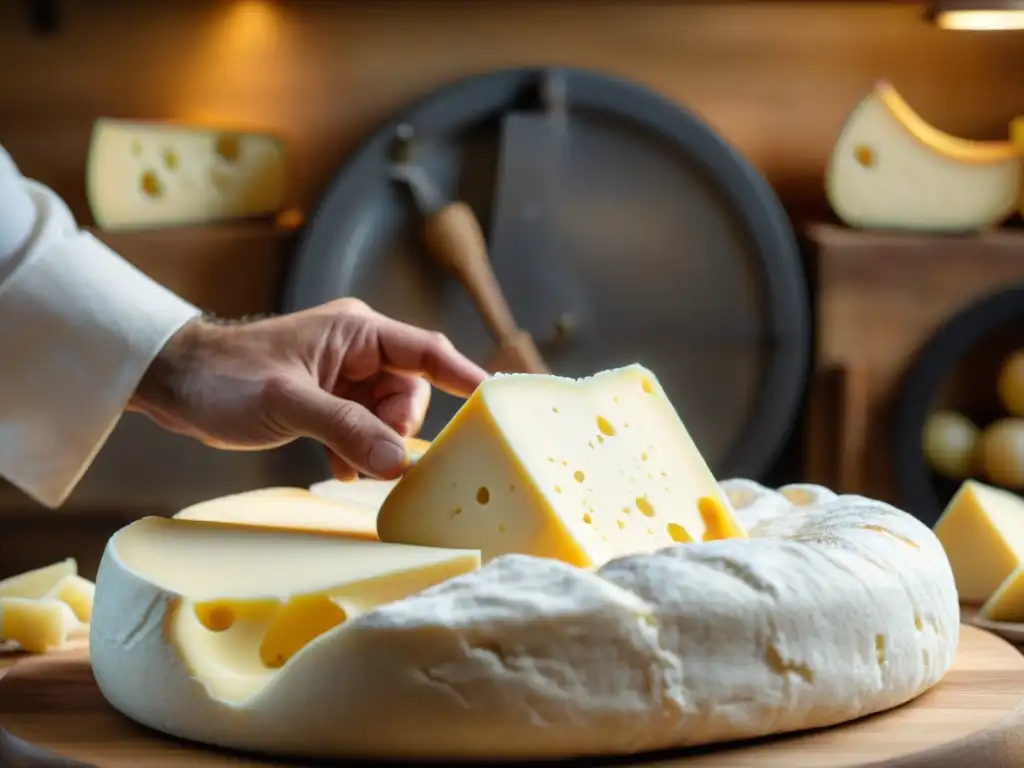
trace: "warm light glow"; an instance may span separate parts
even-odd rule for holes
[[[273,4],[264,0],[238,0],[229,6],[228,13],[224,21],[222,43],[229,53],[235,53],[256,47],[272,44],[277,33],[280,20],[279,11]]]
[[[943,29],[956,30],[990,31],[1017,30],[1024,29],[1024,8],[1013,10],[966,10],[941,12],[936,19],[937,25]]]

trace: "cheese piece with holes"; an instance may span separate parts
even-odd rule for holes
[[[653,373],[637,364],[578,380],[546,375],[497,375],[482,384],[388,495],[378,514],[377,527],[381,540],[433,546],[480,547],[485,561],[508,552],[555,558],[577,566],[595,566],[622,554],[654,550],[678,542],[745,536],[729,503]]]
[[[192,505],[173,515],[177,519],[212,522],[262,528],[314,531],[376,541],[376,509],[370,505],[330,500],[305,489],[281,487],[260,489],[213,499]]]
[[[479,566],[479,552],[393,545],[319,534],[160,518],[144,518],[122,529],[108,543],[99,571],[90,636],[91,659],[102,692],[117,709],[146,720],[166,695],[186,707],[217,699],[236,707],[259,696],[267,688],[261,704],[284,718],[295,703],[281,699],[274,686],[278,670],[293,657],[310,652],[341,624],[381,604],[404,597]],[[123,671],[138,666],[163,680],[160,698],[147,691],[145,678],[131,679]]]
[[[61,561],[0,580],[0,597],[42,598],[65,577],[77,574],[77,561],[71,557]]]
[[[96,224],[107,230],[137,229],[206,223],[271,214],[282,208],[286,181],[283,141],[274,136],[259,132],[231,131],[166,123],[100,119],[94,125],[86,166],[86,193]]]
[[[1022,154],[1010,141],[978,142],[952,136],[935,128],[915,112],[889,82],[879,82],[873,90],[851,113],[832,152],[826,175],[827,195],[832,209],[845,224],[858,228],[891,229],[919,231],[971,231],[993,226],[1007,218],[1017,207],[1021,192]]]
[[[76,617],[71,607],[63,601],[51,598],[39,599],[8,596],[0,598],[0,642],[14,641],[25,651],[32,653],[43,653],[61,648],[70,636],[82,630],[84,626]]]
[[[1013,571],[1024,563],[1024,499],[1012,493],[970,480],[962,484],[934,526],[935,532],[944,547],[952,566],[961,600],[966,603],[981,603],[987,600]]]
[[[176,736],[267,755],[324,758],[338,763],[357,758],[507,759],[585,757],[714,743],[832,725],[903,704],[939,682],[953,661],[958,642],[959,607],[951,569],[938,539],[923,523],[886,504],[855,496],[832,497],[823,489],[809,505],[780,504],[749,527],[750,538],[698,542],[617,558],[596,569],[578,568],[555,559],[511,554],[414,594],[359,611],[306,645],[279,669],[268,670],[257,649],[270,638],[288,650],[331,621],[328,604],[292,603],[294,620],[268,606],[268,598],[318,594],[347,607],[351,595],[330,587],[378,568],[392,574],[382,554],[369,559],[336,556],[340,546],[384,553],[387,545],[317,537],[318,544],[295,546],[296,534],[256,531],[210,532],[183,521],[144,520],[114,535],[101,566],[93,617],[92,658],[99,687],[115,707],[141,723]]]

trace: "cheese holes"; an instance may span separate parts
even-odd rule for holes
[[[598,416],[596,421],[599,432],[607,436],[614,436],[616,432],[615,428],[607,418],[603,416]]]
[[[698,499],[698,510],[705,525],[705,530],[703,536],[703,541],[711,541],[742,536],[742,532],[732,520],[721,503],[713,497],[706,496]]]
[[[163,192],[163,186],[155,172],[151,170],[144,171],[140,178],[140,188],[142,193],[146,196],[152,198],[158,198],[162,196]]]
[[[582,517],[584,523],[588,524],[589,525],[593,523],[592,517],[590,513],[584,513]]]
[[[558,407],[552,407],[552,409],[551,409],[553,413],[558,414],[559,412],[559,411]]]
[[[198,620],[203,627],[212,632],[225,632],[234,625],[236,618],[234,611],[228,606],[212,604],[195,605],[195,613]]]
[[[479,505],[483,506],[488,504],[490,500],[490,490],[485,486],[481,486],[476,493],[476,500]]]
[[[641,386],[644,393],[649,394],[653,394],[654,390],[653,382],[649,378],[645,377],[641,380]]]
[[[179,159],[177,154],[171,149],[164,149],[163,156],[164,166],[171,171],[177,170],[179,166]]]
[[[651,517],[655,516],[655,511],[653,505],[645,497],[639,497],[634,501],[637,507],[646,517]]]
[[[224,161],[230,163],[234,163],[238,161],[240,154],[240,142],[237,136],[230,134],[222,134],[217,139],[215,143],[215,152]]]
[[[669,522],[666,527],[666,532],[673,541],[677,543],[692,543],[693,539],[682,525],[674,522]]]
[[[871,146],[864,144],[860,144],[854,148],[854,158],[858,164],[865,168],[870,168],[875,166],[876,162],[876,154],[874,150]]]
[[[583,483],[585,479],[585,473],[579,470],[576,470],[573,475],[574,479],[579,483]]]
[[[876,661],[879,666],[883,666],[886,662],[886,639],[884,634],[875,634],[875,645]]]

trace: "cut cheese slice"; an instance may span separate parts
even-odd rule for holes
[[[82,624],[76,617],[69,605],[62,601],[54,599],[37,599],[7,596],[0,598],[0,641],[14,641],[24,650],[31,653],[42,653],[61,648],[71,634],[83,628]]]
[[[934,531],[944,548],[952,567],[961,601],[967,603],[982,603],[990,598],[1012,572],[1024,563],[1024,499],[1008,492],[971,480],[963,483],[934,526]]]
[[[997,622],[1024,622],[1024,564],[1016,568],[1003,582],[981,607],[978,614],[980,618]]]
[[[676,543],[745,536],[744,530],[653,373],[637,364],[578,380],[546,375],[498,375],[483,383],[388,495],[377,517],[380,540],[433,546],[480,547],[485,561],[508,552],[555,558],[576,566],[594,566],[625,554],[654,550]]]
[[[110,540],[101,563],[90,639],[93,662],[103,694],[123,712],[138,708],[140,696],[156,700],[139,682],[117,672],[125,658],[145,653],[145,664],[164,680],[183,675],[218,700],[237,704],[258,695],[290,659],[340,625],[380,605],[407,596],[480,566],[479,552],[394,545],[306,533],[278,531],[184,520],[144,518],[122,529]]]
[[[77,574],[77,563],[75,559],[69,558],[62,561],[16,575],[0,581],[0,597],[13,597],[37,599],[42,598],[56,586],[65,577]]]
[[[205,223],[272,214],[282,207],[286,183],[283,141],[265,133],[227,131],[181,125],[101,119],[94,126],[86,170],[87,195],[95,222],[106,230],[135,229]]]
[[[987,142],[970,141],[944,133],[922,119],[888,82],[881,82],[850,114],[833,151],[827,171],[826,186],[829,203],[838,217],[851,227],[928,231],[971,231],[995,225],[1007,218],[1018,204],[1021,190],[1021,154],[1011,141]]]
[[[331,501],[306,489],[281,487],[262,489],[213,499],[187,507],[174,515],[176,519],[203,521],[286,530],[308,530],[376,541],[376,508],[368,505]]]

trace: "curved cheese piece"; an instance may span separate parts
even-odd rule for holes
[[[924,231],[970,231],[999,224],[1013,212],[1021,195],[1022,155],[1012,142],[974,142],[948,135],[923,121],[888,82],[879,82],[871,94],[855,108],[846,123],[832,153],[826,177],[826,191],[831,206],[838,217],[851,227]]]
[[[622,554],[659,549],[668,544],[746,536],[742,526],[652,371],[635,364],[577,380],[549,375],[504,374],[483,382],[384,500],[376,520],[380,540],[457,548],[480,547],[484,560],[511,553],[550,557],[578,566],[593,567]]]
[[[267,627],[265,601],[272,596],[331,593],[331,586],[353,577],[343,556],[315,566],[313,557],[290,548],[291,533],[230,530],[235,534],[272,536],[255,551],[239,545],[234,555],[199,533],[164,529],[184,522],[143,520],[114,535],[100,567],[92,631],[92,660],[99,688],[116,708],[144,725],[184,738],[269,754],[334,758],[526,758],[615,754],[734,740],[835,724],[902,704],[934,685],[950,667],[958,644],[959,606],[950,566],[936,536],[918,520],[886,504],[854,496],[831,498],[821,490],[818,501],[805,506],[779,505],[750,530],[751,537],[677,545],[612,560],[597,570],[577,568],[557,560],[512,554],[431,588],[359,613],[303,646],[263,685],[242,701],[238,689],[210,683],[227,664],[256,663],[254,632],[242,633],[235,656],[215,656],[216,632],[200,629],[194,606],[230,594],[255,604],[236,620]],[[330,620],[328,605],[303,606],[277,633],[306,639]],[[323,537],[315,547],[360,546],[383,553],[353,567],[361,572],[382,561],[386,545]],[[187,667],[195,657],[211,661],[208,668]]]
[[[283,142],[275,136],[260,133],[227,131],[182,125],[98,119],[93,130],[86,167],[87,196],[96,223],[105,230],[133,229],[206,223],[275,213],[283,204],[286,180]]]
[[[262,489],[213,499],[190,506],[173,515],[177,519],[212,522],[284,530],[302,530],[329,533],[361,539],[376,540],[376,508],[369,505],[332,501],[308,490],[299,488],[280,487]]]

